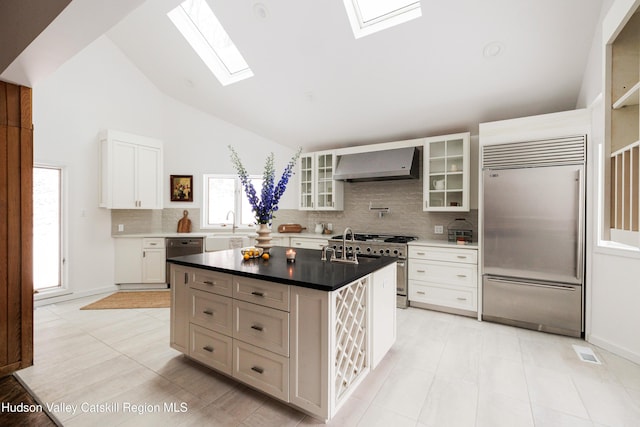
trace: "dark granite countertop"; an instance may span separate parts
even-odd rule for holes
[[[290,248],[280,247],[273,247],[270,252],[270,260],[256,259],[244,260],[239,250],[235,249],[169,258],[168,262],[175,264],[232,274],[280,283],[316,289],[326,291],[332,291],[340,288],[383,267],[396,262],[396,258],[390,257],[381,257],[377,258],[359,257],[359,264],[353,264],[325,261],[321,261],[321,250],[295,248],[296,258],[295,263],[287,263],[285,255],[285,251]]]

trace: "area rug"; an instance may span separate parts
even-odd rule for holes
[[[131,291],[129,292],[118,292],[108,296],[95,302],[80,308],[82,310],[117,309],[153,308],[166,308],[170,307],[170,291]]]

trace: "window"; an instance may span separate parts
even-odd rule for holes
[[[234,44],[205,0],[186,0],[167,14],[169,18],[220,82],[224,86],[253,76],[252,72],[242,55]]]
[[[62,287],[62,269],[64,260],[62,253],[62,169],[53,167],[34,167],[33,172],[33,258],[34,290],[41,290],[58,288]]]
[[[344,0],[344,4],[356,39],[406,22],[421,16],[421,10],[420,1],[410,0]]]
[[[255,219],[253,211],[238,177],[231,175],[204,175],[204,184],[203,211],[202,228],[212,228],[232,226],[235,225],[239,227],[252,227],[255,223]],[[261,176],[250,176],[255,189],[259,194],[263,180]]]

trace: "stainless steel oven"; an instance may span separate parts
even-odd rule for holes
[[[349,253],[355,253],[359,255],[384,256],[389,256],[397,258],[397,308],[406,308],[408,305],[408,291],[407,262],[408,242],[415,240],[417,237],[409,236],[383,235],[367,233],[353,233],[353,243],[349,234],[347,237],[347,247],[343,249],[343,236],[333,236],[329,241],[329,246],[340,252],[344,249]]]

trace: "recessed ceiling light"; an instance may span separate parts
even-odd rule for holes
[[[486,58],[494,58],[501,55],[504,51],[504,45],[500,42],[495,41],[497,42],[492,42],[486,45],[483,50],[483,56]]]
[[[255,3],[253,6],[253,12],[255,16],[259,19],[264,20],[268,18],[268,12],[266,6],[262,3]]]

